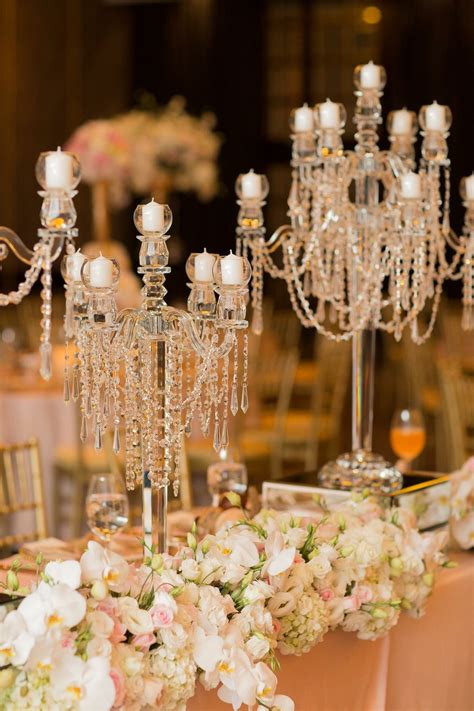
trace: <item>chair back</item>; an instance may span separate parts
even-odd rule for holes
[[[451,471],[460,468],[467,459],[474,454],[474,376],[464,374],[452,367],[445,367],[440,369],[440,379],[442,398],[442,413],[445,437],[446,459],[446,469]]]
[[[37,540],[47,536],[47,530],[44,501],[43,483],[38,442],[35,438],[25,443],[0,446],[0,521],[2,528],[0,535],[0,548],[19,546],[26,542]],[[34,525],[33,530],[19,533],[11,533],[5,530],[6,526],[12,526],[12,519],[14,515],[22,516],[22,512],[32,512],[34,516]],[[17,527],[20,528],[20,518]]]

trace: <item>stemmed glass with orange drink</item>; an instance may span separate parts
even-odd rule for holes
[[[393,416],[391,424],[390,435],[390,441],[392,449],[402,462],[396,464],[402,469],[407,470],[414,459],[419,456],[425,447],[426,439],[426,432],[423,417],[420,410],[413,408],[405,408],[396,411]]]

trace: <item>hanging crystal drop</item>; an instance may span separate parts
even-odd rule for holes
[[[418,325],[416,317],[412,322],[411,325],[411,336],[413,341],[416,341],[418,338]]]
[[[96,423],[95,432],[95,448],[96,450],[100,450],[102,445],[101,436],[100,425]]]
[[[255,335],[261,335],[263,331],[263,316],[261,307],[257,306],[253,311],[251,327],[252,331]]]
[[[92,415],[92,403],[90,394],[88,394],[86,400],[86,406],[85,410],[86,412],[86,416],[89,417]]]
[[[86,441],[88,432],[87,431],[87,419],[85,415],[83,414],[81,419],[81,423],[80,438],[83,443]]]
[[[113,443],[113,452],[117,454],[120,450],[120,440],[119,429],[118,424],[115,424],[114,430]]]
[[[227,449],[229,442],[228,426],[227,419],[224,419],[222,427],[222,429],[220,447],[222,449]]]
[[[242,388],[241,403],[241,409],[243,413],[246,413],[248,409],[248,389],[246,384],[243,384]]]
[[[208,417],[205,421],[201,431],[204,437],[207,438],[209,437],[210,429],[210,422]]]
[[[237,383],[234,381],[232,385],[231,394],[230,409],[234,417],[237,413],[239,408],[238,398]]]
[[[51,362],[52,354],[52,347],[50,343],[42,343],[39,348],[40,356],[40,373],[41,377],[45,380],[50,380],[52,373],[52,366]]]
[[[220,451],[221,446],[220,441],[220,433],[219,422],[216,418],[214,428],[213,447],[216,452]]]
[[[191,422],[190,420],[187,420],[185,424],[185,426],[184,431],[186,436],[188,437],[190,436],[192,431]]]
[[[76,364],[73,368],[72,379],[72,398],[75,403],[78,399],[80,394],[80,389],[79,372],[78,367]]]
[[[325,303],[323,299],[320,299],[317,306],[316,315],[317,320],[321,323],[324,322],[325,318]]]
[[[70,391],[69,378],[69,374],[68,369],[65,369],[64,374],[64,385],[63,398],[66,403],[70,401]]]

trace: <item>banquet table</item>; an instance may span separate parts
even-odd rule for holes
[[[54,478],[54,458],[56,449],[60,446],[72,446],[76,444],[77,436],[76,414],[73,406],[64,402],[61,387],[38,387],[33,384],[29,387],[18,388],[8,387],[8,382],[2,379],[2,388],[0,392],[0,443],[11,444],[23,442],[34,437],[39,441],[45,496],[45,505],[49,532],[54,532],[53,492],[55,483]],[[22,516],[29,515],[23,512]]]
[[[278,675],[278,692],[293,697],[296,711],[472,711],[474,707],[473,642],[474,600],[474,555],[470,552],[450,556],[459,563],[458,567],[442,572],[427,606],[425,617],[416,620],[402,614],[398,624],[385,638],[372,642],[357,639],[354,634],[337,631],[328,633],[322,642],[309,653],[298,657],[282,657],[282,665]],[[223,711],[231,707],[219,701],[215,692],[206,692],[198,684],[196,696],[188,703],[187,711]]]

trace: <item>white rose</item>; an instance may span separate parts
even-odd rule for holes
[[[192,581],[197,580],[200,574],[200,569],[198,563],[194,559],[190,558],[184,560],[181,565],[181,572],[185,579]]]
[[[284,536],[286,541],[287,545],[292,546],[298,549],[302,547],[309,533],[305,529],[299,528],[289,528]]]
[[[312,573],[315,578],[319,579],[323,579],[331,570],[331,564],[329,560],[325,557],[321,555],[317,555],[309,561],[308,566]]]
[[[148,611],[140,609],[136,599],[128,597],[118,598],[118,605],[120,617],[123,623],[132,634],[139,635],[152,632],[154,628],[153,622],[150,614]]]
[[[95,657],[99,657],[106,658],[110,657],[112,650],[112,646],[110,642],[104,637],[94,637],[87,645],[87,654],[89,658]]]
[[[132,654],[128,654],[124,659],[122,664],[122,668],[125,674],[130,677],[134,677],[136,675],[141,675],[143,668],[143,663],[141,655],[134,653]]]
[[[96,610],[87,614],[87,620],[91,625],[91,630],[94,636],[108,638],[112,634],[114,627],[114,623],[110,616],[103,612]]]
[[[253,635],[245,644],[246,651],[256,660],[263,659],[268,653],[270,649],[270,645],[268,640]]]

